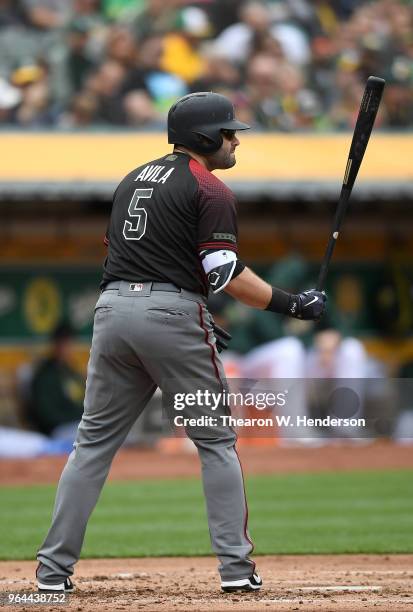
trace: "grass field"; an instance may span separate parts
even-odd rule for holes
[[[249,477],[246,484],[249,503],[250,531],[256,546],[255,554],[360,553],[413,553],[413,472],[404,470],[399,471],[309,474],[298,474]],[[193,479],[119,482],[108,483],[88,527],[83,557],[182,556],[211,554],[201,483]],[[28,487],[0,487],[0,559],[32,559],[48,528],[55,491],[55,486],[41,485]]]

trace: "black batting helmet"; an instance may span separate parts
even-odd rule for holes
[[[170,109],[168,115],[168,142],[172,144],[180,144],[200,154],[207,155],[216,152],[223,144],[222,130],[248,130],[250,126],[235,119],[234,107],[230,100],[224,96],[213,92],[198,92],[181,97]]]

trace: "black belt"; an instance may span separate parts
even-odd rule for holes
[[[175,286],[174,284],[170,283],[156,282],[152,282],[151,291],[161,291],[181,293],[181,289]],[[116,290],[120,288],[121,282],[127,282],[131,284],[139,284],[138,282],[124,281],[112,281],[105,285],[101,292],[109,290]]]

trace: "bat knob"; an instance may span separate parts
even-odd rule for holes
[[[369,76],[367,82],[367,86],[373,88],[382,90],[383,89],[385,84],[385,80],[379,77],[373,76]]]

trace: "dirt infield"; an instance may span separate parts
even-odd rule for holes
[[[76,593],[69,596],[69,605],[63,608],[83,612],[122,610],[177,611],[221,611],[294,610],[356,611],[363,610],[402,611],[413,610],[413,555],[386,556],[366,555],[342,556],[267,556],[258,558],[260,572],[264,580],[264,587],[260,593],[237,595],[221,594],[216,569],[216,560],[211,558],[180,558],[93,560],[81,561],[76,569]],[[0,562],[0,593],[13,592],[33,592],[34,562]],[[41,610],[63,610],[61,606],[45,605]],[[20,610],[33,610],[33,606],[20,606]]]
[[[242,439],[238,448],[243,467],[246,475],[297,472],[310,472],[413,468],[413,454],[411,446],[400,446],[384,441],[365,444],[340,444],[314,448],[299,447],[293,448],[285,448],[277,446],[262,446],[246,445]],[[189,477],[197,476],[201,473],[197,458],[192,459],[192,451],[173,448],[159,450],[121,450],[114,461],[110,474],[111,480],[124,480]],[[65,456],[15,460],[0,460],[0,485],[13,484],[20,485],[56,482],[68,457]]]
[[[368,610],[399,611],[413,610],[413,555],[319,555],[315,556],[263,556],[256,559],[266,587],[260,593],[241,595],[220,594],[215,558],[164,558],[84,560],[76,568],[77,593],[69,596],[68,609],[80,612],[103,612],[115,610],[183,611],[257,611],[261,610],[350,611]],[[397,446],[387,442],[377,442],[369,445],[342,444],[315,448],[283,448],[276,446],[254,446],[241,444],[239,449],[246,475],[256,474],[413,468],[412,448]],[[131,480],[199,476],[199,461],[188,451],[171,447],[162,451],[122,450],[114,461],[110,476],[112,480]],[[0,461],[0,484],[26,484],[56,482],[67,457],[51,457],[32,460]],[[0,599],[8,592],[33,592],[35,562],[0,562]],[[19,604],[6,609],[33,610],[33,606]],[[62,606],[44,605],[41,610],[61,610]]]

